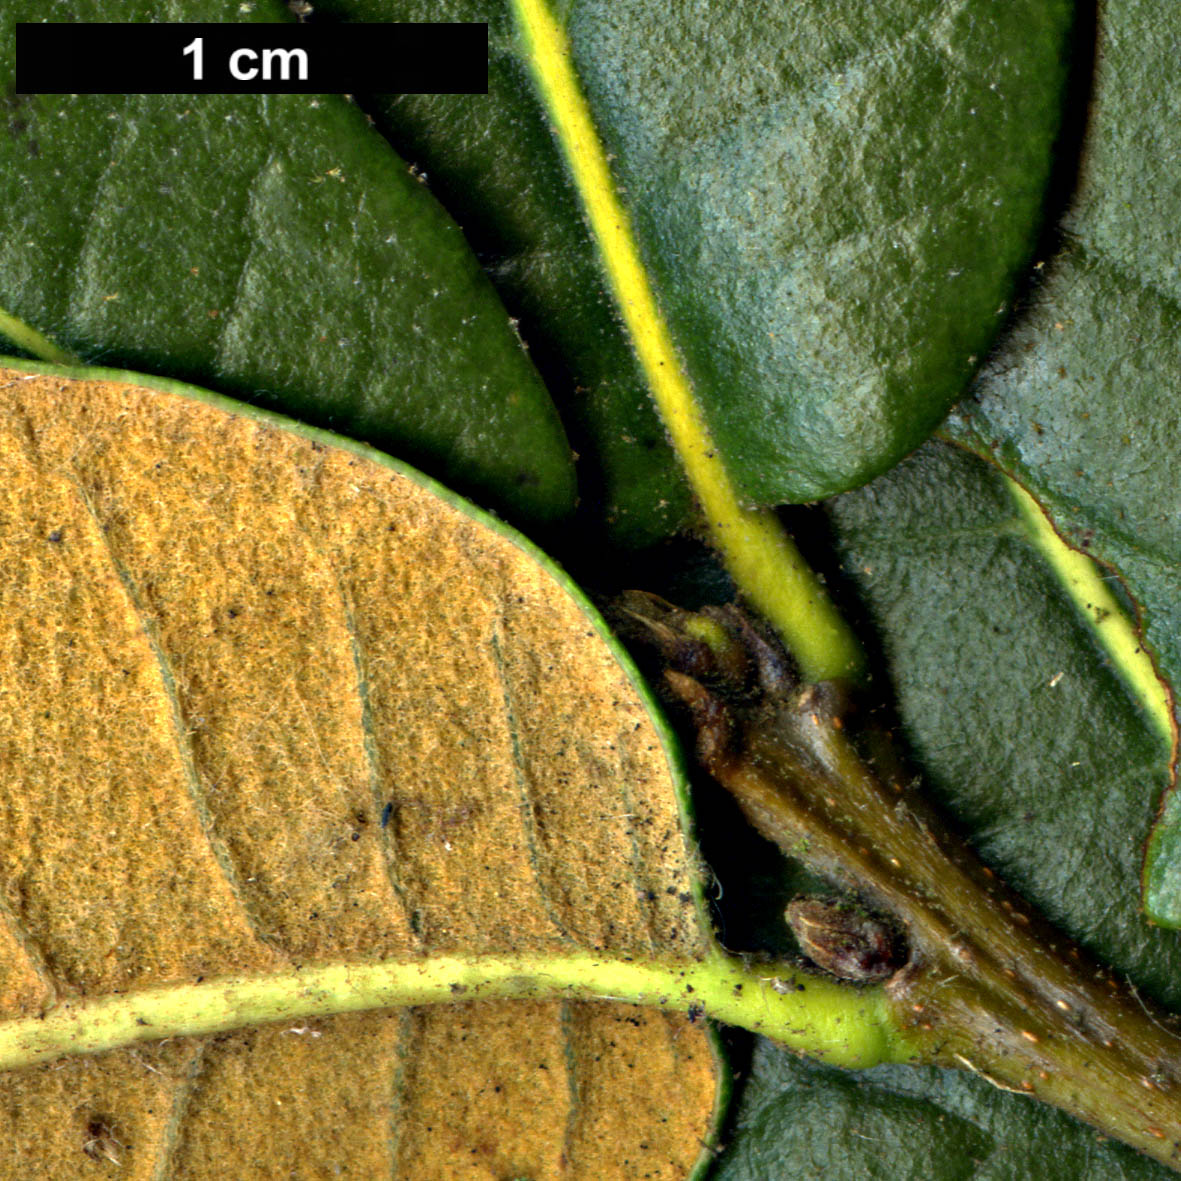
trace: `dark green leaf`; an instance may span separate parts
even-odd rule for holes
[[[515,337],[509,319],[454,224],[352,105],[335,96],[13,96],[13,19],[104,19],[102,4],[30,3],[6,5],[0,79],[9,97],[0,149],[0,305],[85,358],[180,377],[359,437],[418,462],[443,479],[521,517],[551,519],[569,511],[573,491],[570,452],[549,397]],[[122,5],[119,19],[243,20],[243,7],[227,0],[187,0],[183,5]],[[254,19],[282,19],[287,10],[270,0],[246,8]]]
[[[391,20],[481,20],[490,22],[489,94],[483,95],[384,96],[362,99],[398,152],[416,165],[434,193],[458,221],[512,314],[520,319],[521,332],[559,405],[579,458],[580,489],[592,515],[608,523],[614,540],[627,544],[650,542],[686,524],[690,513],[690,496],[651,402],[648,389],[608,291],[580,207],[516,43],[507,5],[497,0],[328,0],[315,6],[314,19]]]
[[[1181,176],[1169,162],[1181,155],[1181,103],[1174,89],[1159,82],[1176,68],[1177,11],[1164,0],[1129,0],[1103,8],[1094,108],[1077,198],[1063,225],[1063,246],[1044,266],[1044,277],[1014,331],[982,376],[965,416],[950,423],[953,434],[1010,470],[1047,505],[1066,540],[1115,567],[1142,613],[1146,636],[1162,673],[1175,685],[1181,675],[1181,603],[1176,595],[1181,562],[1181,488],[1175,476],[1181,460],[1181,435],[1177,428],[1176,393],[1181,383]],[[1181,803],[1172,797],[1148,848],[1145,905],[1158,921],[1181,926]],[[1147,803],[1158,800],[1145,786]]]
[[[1102,648],[1032,544],[1004,480],[990,466],[955,448],[933,442],[886,477],[830,503],[830,519],[844,572],[868,611],[891,684],[882,691],[898,703],[903,736],[928,789],[1001,875],[1095,954],[1169,1006],[1181,1005],[1181,948],[1173,934],[1152,926],[1140,915],[1134,886],[1140,846],[1153,821],[1153,800],[1169,773],[1156,731],[1109,666]],[[719,1175],[730,1180],[771,1176],[993,1178],[1080,1176],[1095,1179],[1169,1176],[1165,1170],[1115,1146],[1098,1147],[1094,1130],[984,1083],[938,1072],[877,1071],[850,1079],[801,1065],[765,1046],[755,1055],[754,1078],[743,1092],[735,1142]]]
[[[1071,600],[1032,544],[1002,477],[981,461],[944,444],[933,444],[868,488],[833,501],[831,514],[844,564],[879,634],[907,740],[929,791],[966,825],[983,857],[1055,922],[1168,1004],[1181,1004],[1181,947],[1174,936],[1151,926],[1139,912],[1135,886],[1140,846],[1152,823],[1156,796],[1168,777],[1167,752]]]
[[[810,500],[855,486],[889,467],[924,439],[959,395],[1003,318],[1014,282],[1033,248],[1059,113],[1070,6],[1065,0],[997,6],[981,0],[951,9],[936,0],[865,5],[848,0],[790,7],[576,3],[563,8],[578,68],[662,307],[709,423],[744,494],[763,504]],[[491,20],[495,36],[489,100],[450,98],[382,101],[381,124],[397,147],[421,164],[483,251],[496,283],[551,363],[557,385],[588,391],[568,401],[571,419],[598,452],[608,509],[634,538],[676,522],[684,498],[640,393],[644,387],[611,316],[574,199],[558,167],[505,22],[508,1],[470,0],[446,5],[450,18]],[[321,10],[337,17],[395,19],[441,12],[423,0],[330,0]]]
[[[1161,1166],[1027,1098],[1000,1092],[985,1082],[962,1073],[910,1068],[879,1068],[853,1080],[830,1069],[792,1057],[764,1040],[759,1043],[737,1121],[738,1137],[714,1174],[714,1181],[753,1181],[787,1176],[804,1181],[1023,1181],[1033,1178],[1075,1178],[1081,1181],[1164,1181],[1174,1175]]]
[[[949,5],[940,0],[731,6],[588,0],[568,7],[568,31],[579,68],[667,317],[714,434],[745,494],[762,503],[811,500],[855,486],[888,468],[925,438],[957,397],[1001,322],[1015,277],[1028,261],[1038,223],[1062,93],[1064,51],[1071,6],[1059,0],[995,4],[985,0]]]

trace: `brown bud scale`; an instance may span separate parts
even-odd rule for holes
[[[798,897],[786,908],[786,918],[804,953],[816,964],[838,978],[865,983],[885,980],[901,966],[897,939],[888,925],[847,904]]]

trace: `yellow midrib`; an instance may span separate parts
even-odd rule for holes
[[[1063,540],[1043,506],[1016,480],[1005,475],[1006,485],[1017,504],[1026,536],[1045,559],[1059,582],[1084,616],[1097,639],[1108,655],[1117,673],[1146,714],[1159,734],[1174,748],[1176,741],[1176,730],[1170,697],[1133,621],[1103,578],[1097,564],[1090,556],[1071,547]]]
[[[772,511],[753,509],[742,503],[710,432],[651,286],[626,210],[618,197],[607,157],[571,62],[570,47],[561,26],[544,0],[513,0],[527,54],[598,247],[602,262],[652,395],[703,510],[709,530],[739,588],[755,608],[776,627],[808,680],[861,679],[865,659],[858,642]]]

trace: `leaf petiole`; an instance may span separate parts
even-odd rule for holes
[[[514,7],[527,47],[527,54],[582,202],[618,305],[654,399],[704,515],[709,533],[746,598],[775,627],[809,679],[860,681],[866,670],[861,645],[772,511],[744,506],[712,437],[646,273],[628,215],[616,191],[607,158],[573,68],[567,38],[545,0],[514,0]]]
[[[0,1022],[0,1070],[43,1063],[66,1055],[95,1053],[162,1038],[211,1034],[264,1022],[297,1021],[380,1008],[504,999],[572,999],[621,1001],[717,1019],[769,1035],[799,1051],[839,1066],[858,1067],[911,1060],[918,1048],[896,1032],[881,988],[849,989],[789,965],[751,964],[719,952],[703,960],[645,961],[618,954],[536,952],[502,956],[437,956],[373,963],[339,962],[258,975],[228,976],[107,996],[63,1000],[45,1014]]]

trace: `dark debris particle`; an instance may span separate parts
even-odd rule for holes
[[[63,531],[58,529],[59,530],[54,530],[49,533],[47,540],[52,543],[60,543],[63,538]]]
[[[82,1151],[91,1159],[95,1161],[105,1160],[117,1166],[121,1163],[120,1153],[126,1146],[119,1138],[114,1120],[106,1115],[95,1115],[90,1118],[86,1125]]]

